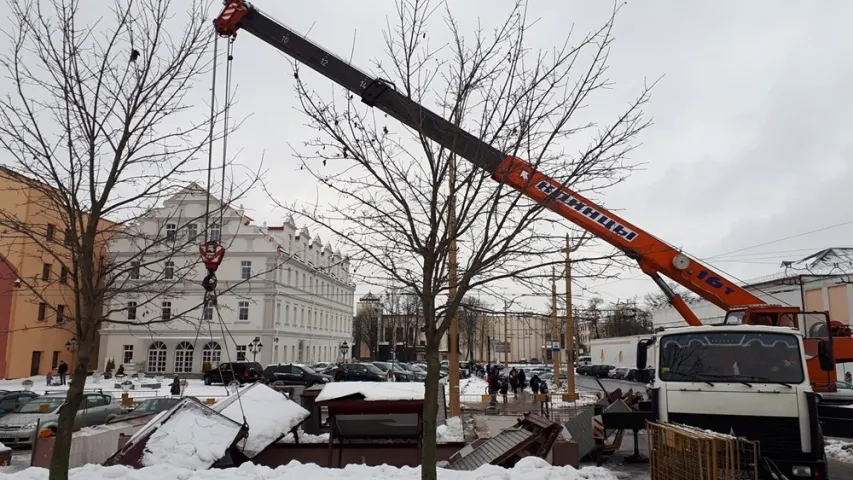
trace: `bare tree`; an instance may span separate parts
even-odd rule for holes
[[[460,353],[464,353],[463,358],[468,361],[474,360],[475,355],[475,350],[478,345],[483,332],[487,327],[488,318],[484,313],[489,307],[477,297],[468,297],[463,300],[458,316],[459,339],[460,345]]]
[[[154,207],[178,193],[197,188],[190,181],[203,176],[205,149],[212,140],[213,124],[220,113],[194,110],[191,94],[195,81],[211,67],[210,48],[212,44],[206,3],[177,2],[178,16],[168,0],[116,1],[107,16],[88,23],[82,18],[80,1],[11,1],[6,33],[8,49],[0,61],[9,85],[0,101],[0,143],[12,162],[4,174],[19,181],[14,187],[34,192],[25,200],[41,213],[29,224],[5,204],[0,223],[14,230],[17,238],[35,245],[30,254],[43,256],[54,270],[46,269],[48,281],[66,282],[65,298],[47,297],[44,282],[25,273],[21,279],[22,286],[41,296],[62,322],[55,322],[78,338],[66,407],[61,410],[49,478],[67,479],[70,445],[74,418],[80,406],[98,330],[104,322],[126,318],[127,307],[105,311],[101,308],[120,292],[136,291],[152,302],[163,293],[163,278],[179,280],[196,266],[198,258],[186,259],[182,252],[208,234],[204,231],[189,231],[186,225],[197,222],[207,228],[203,218],[223,207],[209,204],[207,214],[178,215],[158,232],[142,232],[137,227]],[[105,258],[104,245],[119,238],[137,245],[136,253],[118,263]],[[181,317],[182,311],[172,313],[141,321],[166,322]],[[151,271],[137,281],[128,282],[142,270]]]
[[[379,321],[382,314],[380,309],[367,307],[359,311],[353,319],[353,338],[356,343],[353,347],[354,351],[354,356],[361,353],[356,353],[362,346],[366,346],[371,358],[379,345]]]
[[[610,338],[646,334],[652,333],[653,328],[652,315],[650,311],[637,307],[636,300],[625,302],[618,302],[608,312],[601,328],[601,336],[604,338]]]
[[[420,133],[399,129],[390,119],[366,108],[350,93],[335,101],[311,91],[297,66],[296,89],[309,125],[321,133],[296,151],[304,169],[314,174],[330,197],[338,199],[331,211],[284,206],[333,232],[348,245],[364,282],[382,285],[392,283],[416,292],[422,302],[428,367],[423,445],[423,479],[435,479],[435,443],[440,344],[468,291],[505,279],[540,284],[552,265],[561,265],[565,223],[541,213],[548,207],[492,179],[489,174],[461,161],[449,150],[432,142]],[[526,41],[533,23],[527,18],[525,1],[518,1],[492,31],[462,32],[448,4],[416,0],[400,0],[392,28],[385,32],[386,56],[375,61],[376,77],[386,79],[400,92],[433,108],[449,121],[510,156],[528,159],[536,170],[591,196],[626,178],[632,168],[625,161],[637,135],[648,125],[640,112],[649,95],[646,90],[607,125],[577,119],[575,114],[590,101],[591,95],[609,86],[606,71],[614,15],[600,28],[575,41],[568,39],[547,52],[531,49]],[[448,44],[431,44],[432,29],[444,25],[452,38]],[[453,253],[458,257],[458,266],[447,266]],[[456,296],[445,302],[452,288]],[[457,268],[454,282],[449,272]]]
[[[651,311],[659,310],[671,306],[670,302],[667,296],[662,292],[651,292],[644,295],[643,302],[646,308]],[[697,295],[671,282],[667,282],[671,290],[678,295],[680,295],[686,304],[695,304],[702,300]]]

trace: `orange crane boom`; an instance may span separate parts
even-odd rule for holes
[[[835,390],[835,369],[830,372],[821,369],[814,355],[820,340],[843,342],[840,349],[836,348],[836,359],[853,362],[853,341],[850,337],[850,330],[829,322],[827,312],[810,313],[807,317],[799,308],[766,304],[759,298],[702,263],[568,188],[561,183],[539,172],[529,162],[503,153],[394,89],[386,82],[368,75],[269,17],[244,0],[225,0],[223,10],[213,23],[217,34],[233,38],[242,29],[359,96],[365,104],[378,109],[488,172],[495,180],[506,184],[619,249],[638,263],[640,269],[654,280],[675,308],[691,326],[698,326],[703,324],[682,298],[671,289],[661,275],[667,277],[727,312],[726,323],[752,323],[800,328],[805,333],[807,354],[816,361],[809,361],[809,373],[816,390]]]

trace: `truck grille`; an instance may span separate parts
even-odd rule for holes
[[[799,419],[787,417],[764,417],[729,415],[669,413],[669,421],[718,432],[746,438],[760,443],[761,454],[766,457],[792,460],[807,457],[802,451],[800,439]]]

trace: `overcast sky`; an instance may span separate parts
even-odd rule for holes
[[[610,63],[615,90],[591,107],[608,113],[624,107],[645,81],[663,76],[647,109],[656,124],[642,136],[643,145],[632,154],[632,161],[645,163],[644,169],[607,193],[606,206],[647,231],[711,263],[735,278],[746,280],[778,271],[781,260],[796,259],[826,247],[853,245],[853,223],[788,240],[784,238],[853,220],[848,188],[853,180],[853,117],[850,112],[853,99],[848,79],[853,78],[853,44],[846,33],[853,15],[853,3],[752,1],[684,2],[627,2],[617,19],[615,43]],[[276,50],[244,33],[236,41],[234,80],[240,86],[238,111],[253,113],[235,139],[250,158],[266,148],[268,166],[296,180],[286,182],[290,198],[314,197],[312,184],[302,181],[288,154],[270,157],[270,152],[288,152],[287,142],[299,142],[301,119],[294,109],[289,63]],[[257,0],[254,4],[299,32],[309,31],[311,39],[346,58],[352,51],[353,64],[364,66],[381,54],[383,18],[394,13],[392,1],[347,2],[324,0],[301,3]],[[563,1],[531,1],[530,17],[543,19],[530,34],[531,45],[545,47],[564,36],[568,28],[585,31],[604,23],[611,7],[608,2]],[[656,290],[654,284],[637,271],[626,271],[620,281],[590,282],[585,297],[598,294],[608,301]],[[497,8],[502,2],[465,0],[450,3],[460,18],[494,25],[509,7]],[[429,32],[436,40],[448,38],[440,25]],[[258,211],[258,216],[274,221],[276,216]],[[313,85],[320,92],[333,86]]]
[[[626,182],[607,192],[605,204],[634,224],[727,272],[732,278],[746,280],[779,271],[780,261],[797,259],[827,247],[853,245],[853,214],[848,190],[853,178],[853,117],[850,112],[853,99],[849,83],[853,75],[853,44],[847,31],[853,18],[853,1],[764,1],[634,1],[626,3],[617,20],[609,73],[615,89],[592,104],[589,111],[607,115],[624,108],[646,81],[662,77],[647,108],[655,123],[641,138],[643,145],[632,153],[631,161],[646,164]],[[265,166],[276,180],[282,201],[315,200],[317,190],[312,178],[300,170],[290,151],[310,134],[295,107],[290,61],[271,47],[242,32],[235,42],[233,79],[237,92],[236,117],[249,116],[240,130],[229,138],[229,148],[244,164],[255,165],[265,152]],[[310,31],[309,38],[368,71],[371,59],[382,56],[382,29],[395,8],[392,0],[315,0],[308,2],[257,0],[252,3],[298,32]],[[612,5],[604,1],[531,1],[529,17],[542,19],[528,35],[532,48],[547,48],[564,37],[568,28],[586,32],[605,23]],[[608,302],[655,290],[655,285],[636,270],[628,270],[619,281],[588,282],[578,297],[600,296]],[[451,1],[452,9],[465,25],[495,25],[510,7],[509,1]],[[254,219],[280,224],[282,213],[269,210],[270,203],[263,192],[256,192],[242,201]],[[440,22],[429,32],[433,43],[450,39]],[[315,91],[336,92],[330,81],[312,80]]]

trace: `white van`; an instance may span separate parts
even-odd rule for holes
[[[577,367],[591,365],[592,363],[591,356],[579,356],[576,365]]]

